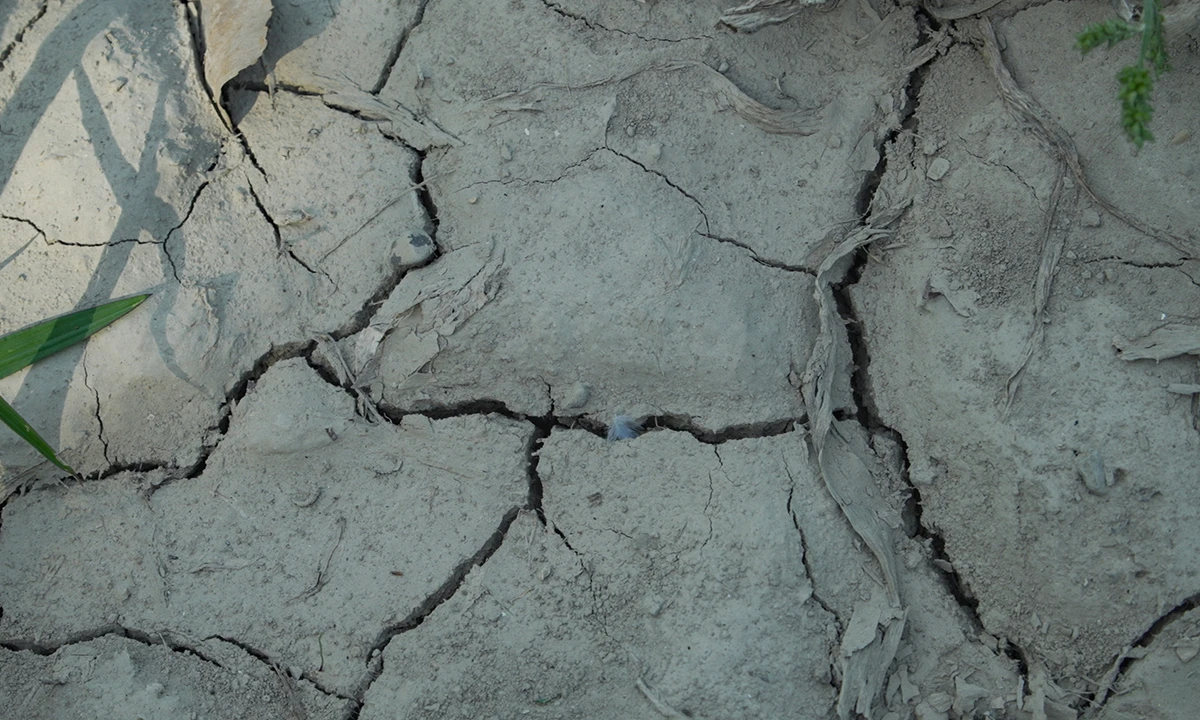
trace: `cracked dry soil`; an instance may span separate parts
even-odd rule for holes
[[[1115,350],[1165,325],[1190,327],[1197,319],[1196,41],[1183,36],[1157,92],[1156,143],[1133,157],[1111,115],[1112,75],[1128,59],[1116,50],[1079,59],[1069,42],[1074,30],[1110,15],[1105,3],[1001,1],[983,25],[971,7],[843,2],[749,34],[718,27],[722,2],[543,0],[299,0],[275,5],[264,59],[225,89],[230,131],[204,91],[193,5],[172,2],[16,0],[0,9],[1,332],[107,298],[152,289],[151,301],[89,342],[0,383],[0,390],[84,475],[62,479],[9,435],[0,449],[0,716],[7,718],[918,718],[1191,718],[1200,703],[1198,368],[1193,354],[1140,362]],[[603,439],[615,413],[642,418],[648,432],[629,442]]]

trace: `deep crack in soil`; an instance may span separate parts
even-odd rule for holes
[[[947,592],[955,601],[973,628],[981,632],[986,631],[978,610],[979,603],[950,560],[943,536],[923,523],[920,491],[911,481],[908,447],[901,433],[883,422],[877,413],[871,381],[868,343],[849,290],[860,281],[864,270],[871,258],[866,246],[856,251],[851,265],[842,280],[832,288],[838,311],[846,330],[853,361],[851,391],[855,406],[854,418],[871,436],[883,436],[893,442],[900,452],[900,475],[908,490],[902,521],[908,536],[925,540],[932,555],[931,561]],[[866,218],[872,210],[876,194],[887,171],[887,147],[901,133],[917,134],[920,91],[933,63],[939,62],[939,56],[912,70],[904,89],[906,101],[901,124],[878,143],[880,158],[878,167],[865,178],[856,202],[858,217]],[[1017,666],[1021,676],[1028,686],[1028,665],[1024,651],[1010,640],[1003,639],[1001,649]],[[916,46],[929,40],[942,24],[923,9],[916,14],[924,25]],[[846,413],[834,413],[840,419],[850,419]]]
[[[401,31],[386,61],[378,79],[369,93],[376,96],[384,89],[399,58],[412,33],[424,20],[425,12],[430,0],[420,0],[415,14],[411,23]]]

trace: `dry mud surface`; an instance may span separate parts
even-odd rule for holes
[[[263,58],[210,99],[194,5],[156,0],[16,0],[0,8],[0,333],[111,297],[152,290],[149,302],[90,341],[0,382],[0,391],[83,475],[64,479],[8,432],[0,440],[0,716],[7,718],[918,718],[1192,718],[1200,702],[1200,407],[1200,241],[1197,42],[1179,37],[1157,95],[1156,142],[1135,155],[1119,133],[1112,77],[1134,48],[1077,56],[1072,33],[1113,13],[1106,3],[1005,1],[987,10],[994,42],[972,7],[842,1],[747,34],[718,24],[722,2],[543,0],[297,0],[275,3]],[[641,419],[646,434],[614,443],[605,437],[617,414]]]

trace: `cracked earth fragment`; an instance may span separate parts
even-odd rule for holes
[[[267,38],[264,64],[274,82],[306,92],[318,94],[347,86],[368,92],[377,89],[395,60],[398,46],[418,23],[428,0],[362,0],[352,3],[331,3],[324,0],[297,0],[282,6],[277,5]]]
[[[411,177],[419,172],[414,152],[364,130],[363,122],[324,107],[318,99],[279,97],[275,110],[249,93],[235,98],[246,146],[223,135],[184,52],[188,33],[179,16],[171,14],[163,24],[179,33],[154,37],[157,44],[180,43],[169,52],[138,44],[140,36],[128,33],[119,3],[109,15],[68,8],[56,21],[62,28],[98,33],[79,50],[96,59],[94,71],[75,73],[61,56],[53,67],[27,67],[49,80],[59,71],[73,78],[56,97],[46,96],[45,115],[21,137],[25,110],[43,99],[23,84],[15,88],[17,103],[6,108],[0,143],[26,143],[0,201],[31,212],[7,212],[46,232],[48,241],[71,249],[69,256],[30,245],[4,268],[15,279],[32,278],[47,290],[79,281],[84,289],[60,294],[87,303],[157,287],[146,316],[111,328],[93,343],[119,342],[137,362],[98,362],[89,369],[105,410],[105,443],[75,403],[46,409],[63,428],[61,447],[79,458],[84,473],[161,461],[188,468],[204,455],[209,431],[219,423],[228,394],[261,358],[309,342],[313,332],[336,332],[362,326],[358,317],[368,303],[382,299],[408,268],[429,259],[432,244],[421,253],[411,246],[411,233],[427,231],[431,223]],[[46,195],[29,163],[70,162],[79,185],[56,188],[72,198],[65,205]],[[124,102],[92,108],[103,78],[137,69],[119,91]],[[13,306],[5,319],[20,325],[69,309],[70,305]],[[87,270],[91,277],[53,272],[52,261]],[[60,208],[86,204],[68,228]],[[64,35],[49,31],[28,42],[59,43]],[[6,457],[25,457],[15,443],[6,441]],[[38,63],[48,61],[26,57],[36,43],[11,58]],[[87,214],[105,208],[115,208],[111,218]],[[38,214],[55,207],[48,223]],[[134,60],[159,57],[158,65]],[[358,183],[332,180],[344,174]],[[293,109],[308,119],[295,122]]]
[[[451,335],[429,336],[420,386],[405,381],[413,375],[412,347],[383,355],[381,366],[383,401],[407,410],[457,404],[482,397],[502,401],[515,412],[540,417],[550,410],[545,384],[560,401],[577,381],[593,387],[587,403],[574,411],[606,421],[614,414],[691,416],[696,424],[709,429],[803,414],[788,380],[789,360],[803,357],[814,320],[806,276],[762,267],[739,249],[721,243],[697,242],[690,229],[703,221],[694,203],[653,174],[606,152],[554,183],[479,187],[476,203],[440,201],[439,240],[448,251],[436,265],[410,273],[397,288],[400,296],[413,299],[379,315],[385,323],[446,283],[462,285],[484,264],[452,261],[494,246],[491,257],[502,260],[492,299]],[[637,217],[628,209],[652,201],[654,214]],[[542,208],[551,208],[557,225],[547,228]],[[573,201],[583,193],[593,200],[582,207]],[[526,300],[533,292],[543,299],[532,305]]]
[[[541,0],[547,9],[565,18],[581,23],[590,30],[625,35],[646,43],[685,43],[691,41],[711,41],[714,33],[711,24],[703,22],[703,13],[682,13],[671,7],[649,9],[644,17],[634,19],[629,12],[615,12],[610,8],[566,0],[561,1]]]
[[[80,4],[64,5],[30,29],[8,57],[0,94],[7,98],[0,141],[0,213],[29,218],[45,231],[49,241],[96,245],[125,239],[161,240],[178,221],[217,150],[222,128],[209,107],[187,48],[189,33],[182,8],[162,5],[147,9],[134,2],[116,2],[90,13]],[[141,38],[132,35],[128,24],[130,12],[166,31]],[[111,93],[121,94],[120,106],[106,102]]]
[[[287,677],[234,646],[212,638],[190,647],[177,644],[177,639],[167,640],[158,633],[137,633],[141,638],[133,639],[119,632],[65,645],[49,653],[0,649],[0,690],[8,700],[8,712],[30,720],[49,720],[77,713],[104,718],[131,712],[143,717],[180,717],[192,715],[223,720],[256,717],[306,717],[312,720],[334,720],[345,716],[352,703],[324,694],[308,682]],[[237,703],[228,702],[234,695],[242,699]],[[122,688],[116,692],[107,692],[106,688]]]
[[[1047,163],[1013,135],[978,59],[944,28],[908,54],[934,11],[902,8],[883,18],[853,3],[751,36],[721,32],[695,3],[532,2],[278,3],[265,77],[246,77],[231,102],[244,138],[202,133],[190,143],[127,143],[158,121],[213,129],[215,116],[154,87],[192,87],[191,74],[158,76],[128,3],[80,16],[74,7],[22,0],[0,36],[0,66],[54,81],[30,98],[67,154],[33,160],[80,173],[96,192],[52,195],[12,172],[0,201],[0,227],[16,233],[0,281],[72,302],[160,285],[148,322],[112,328],[82,355],[37,369],[25,394],[53,387],[45,411],[103,478],[70,487],[48,484],[5,503],[0,548],[0,695],[75,703],[87,664],[145,714],[213,707],[198,691],[263,697],[255,716],[298,714],[292,692],[312,716],[487,715],[502,709],[621,719],[653,712],[701,717],[774,717],[773,699],[818,717],[849,682],[842,656],[869,647],[885,614],[868,601],[884,578],[813,471],[805,425],[830,417],[879,473],[862,489],[897,549],[896,588],[908,608],[904,637],[880,682],[875,714],[1055,713],[1102,704],[1137,715],[1155,698],[1187,698],[1194,684],[1168,682],[1198,648],[1186,531],[1163,541],[1162,527],[1187,527],[1194,494],[1178,484],[1195,454],[1196,400],[1170,391],[1196,387],[1194,362],[1118,363],[1111,337],[1143,337],[1165,318],[1192,316],[1193,260],[1128,242],[1109,214],[1083,215],[1057,273],[1046,342],[1010,422],[990,414],[1036,250]],[[1029,38],[1103,9],[1054,2],[1002,21],[1015,74],[1073,131],[1081,149],[1112,141],[1103,122],[1077,122],[1100,88],[1069,68],[1095,69]],[[817,256],[859,222],[860,211],[916,195],[893,244],[859,255],[834,297],[835,386],[820,416],[795,393],[818,326],[810,286]],[[718,76],[778,116],[820,119],[808,137],[766,135],[712,83]],[[1187,228],[1187,152],[1137,159],[1173,174],[1155,211]],[[48,144],[17,102],[0,117],[0,149]],[[644,419],[647,435],[611,445],[601,437],[616,412]],[[23,51],[38,36],[78,51],[65,66]],[[96,200],[73,226],[45,220],[80,197]],[[1121,153],[1104,153],[1102,177],[1138,178]],[[152,674],[158,664],[201,679],[177,688]],[[21,300],[0,307],[5,322],[47,309]],[[1101,457],[1104,482],[1078,478],[1080,461]],[[194,63],[183,40],[162,66]],[[105,237],[61,238],[95,221]],[[144,208],[119,194],[121,182],[147,197]],[[1108,628],[1064,624],[1080,613]],[[928,75],[912,69],[947,48]],[[248,680],[205,674],[238,666]],[[1079,377],[1104,379],[1103,394]]]
[[[526,500],[525,452],[529,427],[498,417],[471,416],[435,421],[415,417],[399,423],[371,425],[355,419],[352,399],[339,389],[324,383],[300,358],[272,366],[234,412],[229,431],[199,477],[162,486],[145,502],[127,475],[72,487],[51,486],[6,505],[0,554],[7,559],[0,572],[0,643],[58,645],[82,630],[114,623],[137,628],[160,628],[198,638],[216,635],[244,641],[324,687],[350,695],[363,679],[368,652],[382,628],[406,616],[494,531],[500,517]],[[39,601],[63,582],[76,590],[49,609]],[[44,569],[64,552],[74,560],[51,576]],[[314,504],[303,503],[316,487],[324,490]],[[271,532],[276,552],[263,545],[263,532]],[[355,518],[339,534],[338,519]],[[53,527],[54,539],[33,540]],[[445,455],[460,446],[463,461]]]
[[[740,454],[733,465],[684,433],[658,432],[615,446],[587,432],[555,430],[539,451],[545,525],[532,513],[518,515],[496,555],[469,575],[460,592],[417,628],[394,638],[383,654],[383,673],[366,695],[362,718],[378,718],[402,708],[412,712],[453,702],[475,714],[544,703],[572,715],[613,718],[644,714],[653,706],[638,688],[639,680],[667,705],[703,717],[754,717],[784,707],[814,717],[833,701],[828,672],[829,617],[811,598],[811,582],[803,575],[800,542],[785,508],[791,481],[771,464],[741,462],[754,454]],[[775,446],[803,447],[794,434],[775,439]],[[447,652],[449,642],[462,648],[466,637],[469,652]],[[722,444],[722,456],[736,444],[766,442],[747,440]],[[532,652],[537,664],[520,661]]]
[[[406,46],[400,63],[379,98],[422,109],[441,127],[468,144],[452,154],[455,179],[441,185],[460,189],[483,179],[556,177],[605,142],[614,150],[664,174],[704,206],[712,235],[736,239],[765,260],[802,268],[809,250],[832,230],[854,217],[853,200],[863,176],[847,164],[858,138],[868,133],[874,141],[876,107],[893,93],[905,55],[898,38],[915,33],[910,15],[890,20],[894,32],[865,58],[883,63],[877,70],[865,66],[838,76],[856,91],[845,95],[829,90],[835,83],[810,84],[781,97],[775,84],[760,82],[768,67],[733,83],[700,62],[719,49],[757,40],[719,35],[700,43],[632,43],[620,33],[588,33],[591,43],[579,44],[581,22],[559,23],[560,16],[532,5],[522,10],[435,4]],[[714,85],[714,76],[765,107],[777,108],[780,117],[822,107],[821,119],[812,138],[768,134],[730,110],[729,93]],[[449,37],[486,37],[495,33],[494,21],[521,25],[514,37],[526,38],[495,60],[500,72],[482,75],[445,54]],[[819,57],[796,53],[774,74],[829,78],[829,65]],[[810,23],[793,29],[816,42],[827,19],[815,14]],[[726,177],[750,177],[747,189],[730,197]],[[487,101],[521,92],[521,100],[502,107]],[[434,165],[431,177],[445,171]]]
[[[961,579],[964,596],[977,603],[979,626],[1004,641],[1038,681],[1046,701],[1082,707],[1104,694],[1110,665],[1170,608],[1195,596],[1192,568],[1179,558],[1194,556],[1195,537],[1176,531],[1186,524],[1175,508],[1194,504],[1194,483],[1178,483],[1198,451],[1190,399],[1168,399],[1164,387],[1194,382],[1194,363],[1173,359],[1155,363],[1122,363],[1112,349],[1113,337],[1140,337],[1184,310],[1192,285],[1187,277],[1124,265],[1101,273],[1078,257],[1132,258],[1147,266],[1178,262],[1178,253],[1158,244],[1139,241],[1107,222],[1058,222],[1050,229],[1066,248],[1049,296],[1044,344],[1036,350],[1018,397],[1006,414],[994,404],[1022,348],[1045,208],[1038,204],[1039,188],[1051,186],[1060,172],[1036,144],[996,111],[996,95],[972,96],[971,85],[991,72],[971,50],[950,48],[951,63],[934,63],[922,87],[916,114],[924,155],[935,152],[956,169],[937,182],[916,181],[914,209],[895,230],[914,247],[865,261],[861,282],[848,289],[871,361],[870,380],[879,421],[902,433],[912,465],[909,473],[922,501],[921,520],[944,545],[943,567]],[[1069,108],[1071,96],[1082,101],[1092,80],[1079,76],[1049,92],[1027,63],[1046,61],[1037,40],[1073,10],[1056,2],[1003,23],[1014,73],[1071,128],[1091,128],[1086,115]],[[1088,153],[1096,133],[1080,130],[1075,139],[1085,164],[1122,166],[1101,176],[1128,178],[1130,193],[1153,207],[1157,201],[1131,184],[1147,170],[1139,162],[1104,151]],[[944,303],[913,303],[914,292],[935,277],[949,289],[975,297],[969,318]],[[922,150],[889,147],[888,174],[912,166]],[[1100,482],[1081,473],[1080,466],[1097,460],[1103,467],[1123,470]],[[966,190],[988,186],[986,195]]]

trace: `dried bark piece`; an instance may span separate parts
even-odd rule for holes
[[[1112,345],[1118,349],[1118,357],[1127,361],[1150,359],[1158,361],[1182,355],[1200,355],[1200,327],[1181,324],[1168,324],[1154,330],[1147,334],[1131,340],[1115,338]]]
[[[826,0],[751,0],[739,6],[730,8],[720,17],[720,23],[736,31],[753,32],[767,25],[782,23],[799,13],[807,6],[824,4]]]

